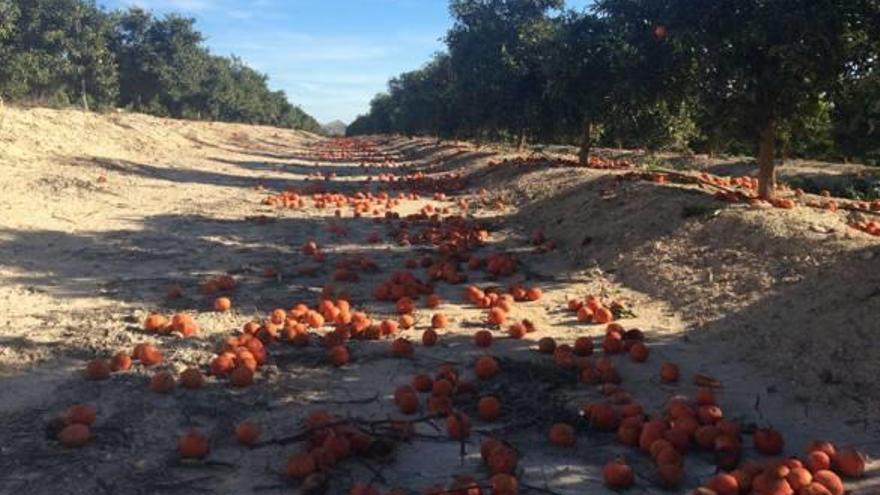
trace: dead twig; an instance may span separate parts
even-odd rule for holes
[[[357,427],[363,430],[370,429],[374,429],[379,426],[390,426],[402,420],[391,419],[377,420],[367,420],[359,418],[349,418],[331,422],[322,426],[311,427],[293,435],[272,439],[256,444],[254,448],[259,448],[276,445],[286,445],[304,440],[308,438],[315,433],[322,430],[339,426],[347,425]],[[410,423],[414,423],[427,422],[438,417],[435,415],[429,415],[409,420],[404,420]]]

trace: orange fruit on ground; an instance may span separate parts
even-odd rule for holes
[[[568,447],[575,445],[575,433],[574,429],[571,425],[564,423],[556,423],[550,428],[549,435],[549,439],[554,445]]]
[[[705,425],[697,428],[694,433],[695,444],[705,449],[709,449],[713,448],[716,439],[721,433],[718,428],[713,425]]]
[[[59,442],[66,447],[73,448],[81,447],[87,444],[91,436],[90,428],[86,425],[77,423],[73,423],[66,426],[59,432],[58,437]]]
[[[493,495],[516,495],[518,492],[518,483],[516,478],[509,474],[501,473],[492,476],[490,480]]]
[[[231,373],[234,368],[234,362],[232,356],[224,354],[214,358],[211,363],[210,368],[211,375],[219,376]]]
[[[461,412],[451,414],[447,417],[446,424],[447,432],[450,437],[455,440],[460,440],[468,437],[470,432],[470,421],[468,416]]]
[[[737,478],[727,473],[719,473],[708,480],[705,486],[713,490],[719,495],[737,495],[741,492]]]
[[[853,478],[859,478],[863,476],[865,471],[865,458],[863,454],[853,449],[847,448],[839,450],[833,461],[835,471],[846,477]]]
[[[494,325],[502,325],[505,321],[507,317],[506,313],[503,309],[495,307],[490,309],[488,313],[487,320],[489,324]]]
[[[820,450],[816,450],[809,453],[805,461],[804,462],[807,468],[813,473],[822,470],[829,470],[831,467],[832,461],[828,454]]]
[[[434,308],[438,307],[441,303],[442,302],[440,297],[436,294],[432,294],[427,297],[426,302],[426,306],[429,308]]]
[[[588,356],[592,354],[594,348],[593,344],[593,340],[589,337],[579,337],[575,342],[573,347],[573,351],[575,355],[582,356]]]
[[[811,441],[806,450],[808,453],[816,451],[821,451],[827,454],[828,458],[832,458],[836,456],[837,450],[833,443],[827,441],[817,440]]]
[[[506,446],[500,441],[495,438],[486,436],[488,437],[484,437],[480,444],[480,451],[482,460],[487,462],[491,454],[495,449],[502,448],[506,448]]]
[[[167,317],[161,314],[155,313],[150,313],[146,318],[144,322],[144,329],[150,332],[164,332],[169,323]]]
[[[513,474],[516,470],[518,462],[518,455],[516,451],[506,445],[501,444],[491,449],[488,453],[486,460],[490,471],[495,474],[501,473],[508,474]]]
[[[552,354],[556,348],[556,341],[551,337],[542,337],[538,342],[538,351],[545,354]]]
[[[493,341],[493,336],[491,332],[487,330],[478,330],[474,335],[474,342],[477,347],[485,348],[490,347]]]
[[[587,416],[591,426],[601,431],[613,431],[618,428],[620,421],[619,415],[613,406],[603,403],[598,403],[590,405]]]
[[[176,384],[174,377],[169,371],[163,370],[153,375],[149,385],[149,389],[157,393],[166,393],[170,392],[175,388]]]
[[[784,440],[781,434],[777,431],[771,428],[757,428],[753,434],[753,438],[755,449],[759,452],[766,455],[777,455],[781,453],[784,447]]]
[[[791,488],[797,492],[802,488],[809,486],[812,482],[812,473],[808,470],[802,467],[796,467],[791,469],[786,478]]]
[[[633,362],[642,363],[648,359],[649,355],[649,349],[644,343],[640,342],[636,342],[630,347],[629,354],[630,358]]]
[[[221,312],[225,312],[231,309],[232,304],[230,299],[227,297],[220,297],[215,300],[213,306],[216,311]]]
[[[723,419],[723,413],[720,407],[713,405],[703,405],[698,408],[698,418],[702,424],[714,424]]]
[[[404,329],[408,329],[413,327],[415,323],[414,317],[410,314],[405,314],[400,316],[398,320],[400,327]]]
[[[606,485],[613,489],[623,489],[631,487],[634,483],[634,474],[631,468],[621,459],[607,463],[603,468],[603,478]]]
[[[482,380],[487,380],[495,376],[499,370],[499,365],[496,359],[490,356],[483,356],[478,358],[475,364],[475,372],[477,377]]]
[[[406,339],[401,337],[396,339],[392,342],[391,349],[393,355],[401,357],[408,357],[413,355],[414,351],[413,345],[410,341]]]
[[[432,388],[431,392],[433,396],[438,396],[447,397],[451,395],[454,388],[452,384],[448,379],[442,378],[443,379],[438,379],[433,382]]]
[[[396,396],[396,402],[402,414],[414,414],[418,409],[419,401],[417,396],[414,392],[410,391]]]
[[[669,489],[674,489],[680,486],[684,478],[684,470],[680,465],[674,464],[657,465],[657,471],[663,487]]]
[[[425,374],[419,374],[414,376],[412,383],[414,389],[419,392],[430,392],[432,388],[433,384],[433,380],[429,375]]]
[[[634,424],[624,423],[626,424],[621,424],[617,431],[616,437],[619,442],[625,445],[634,446],[638,446],[641,424]]]
[[[586,323],[592,322],[594,319],[594,315],[593,310],[586,306],[580,306],[577,310],[577,319],[579,322]]]
[[[660,374],[661,380],[665,383],[673,383],[678,381],[680,373],[677,365],[673,363],[669,362],[665,362],[661,365]]]
[[[521,323],[513,323],[508,329],[508,334],[511,338],[516,339],[521,339],[526,335],[527,331],[526,327]]]
[[[594,311],[593,318],[593,322],[598,324],[602,324],[606,323],[611,322],[614,318],[613,314],[609,308],[601,307]]]
[[[239,365],[234,369],[230,375],[230,383],[234,386],[240,388],[246,387],[252,384],[255,373],[251,367],[244,365]]]
[[[382,336],[387,336],[396,334],[400,325],[398,321],[390,320],[387,319],[380,322],[380,328]]]
[[[658,465],[667,464],[672,464],[681,465],[683,461],[682,456],[675,448],[672,443],[667,440],[668,443],[663,443],[656,451],[657,453],[654,457],[655,461]]]
[[[181,386],[188,389],[198,389],[202,387],[204,383],[204,378],[200,370],[196,368],[188,368],[182,372],[179,379]]]
[[[445,315],[441,313],[437,313],[432,316],[431,324],[432,328],[437,329],[441,329],[446,327],[448,323],[448,319]]]
[[[293,454],[288,458],[287,467],[287,475],[292,478],[301,479],[306,477],[313,473],[317,470],[317,466],[314,457],[307,453]]]
[[[208,454],[209,448],[209,443],[207,438],[196,431],[192,431],[180,437],[177,444],[177,450],[180,457],[186,459],[199,459],[203,458]]]
[[[235,434],[236,439],[241,445],[251,446],[255,444],[259,437],[260,431],[256,425],[248,421],[243,421],[236,427]]]
[[[185,337],[189,337],[199,332],[199,326],[190,314],[183,313],[176,313],[171,319],[171,326],[176,332],[180,332]]]
[[[161,363],[163,359],[162,353],[154,346],[150,344],[142,344],[139,351],[135,353],[135,358],[139,360],[143,366],[152,366]]]
[[[832,492],[823,485],[817,482],[813,482],[809,485],[801,488],[797,493],[797,495],[832,495]]]
[[[63,417],[64,424],[68,425],[73,424],[81,424],[87,426],[91,426],[96,419],[97,411],[96,407],[90,404],[75,404],[66,410]]]
[[[813,473],[813,481],[823,486],[833,495],[842,495],[846,492],[842,481],[838,475],[829,470],[821,470]]]
[[[306,315],[306,322],[310,328],[319,328],[325,325],[325,318],[319,313],[315,311],[309,311]]]
[[[453,481],[449,486],[448,491],[446,489],[440,488],[438,493],[447,493],[459,495],[481,495],[479,485],[475,479],[471,476],[464,475],[460,475],[455,477]],[[399,493],[390,493],[387,495],[405,495],[402,491]]]
[[[332,364],[337,367],[340,367],[348,363],[350,359],[350,354],[348,348],[343,345],[336,345],[329,350],[329,359]]]
[[[89,362],[86,367],[85,372],[86,377],[90,380],[102,380],[106,379],[110,376],[111,370],[110,364],[105,359],[96,358]]]
[[[698,405],[716,405],[717,403],[714,392],[711,388],[705,387],[700,387],[697,392],[695,399]]]
[[[123,352],[119,352],[112,357],[110,364],[110,368],[112,372],[125,371],[131,368],[132,363],[132,359],[127,353]]]
[[[284,323],[287,317],[287,312],[280,308],[275,308],[271,313],[269,317],[270,321],[275,324],[280,325]]]
[[[501,413],[501,403],[495,396],[486,396],[479,399],[477,407],[479,417],[485,421],[493,421],[499,417]]]
[[[525,298],[529,301],[535,301],[539,300],[542,296],[542,289],[535,287],[527,289]]]
[[[438,335],[436,331],[432,328],[424,331],[422,337],[422,342],[424,346],[428,347],[432,347],[437,343],[438,339]]]

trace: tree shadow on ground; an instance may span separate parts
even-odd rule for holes
[[[393,137],[380,141],[381,145],[390,153],[403,155],[412,160],[420,160],[452,150],[458,150],[459,146],[451,143],[425,138],[415,138]]]
[[[87,165],[96,166],[105,171],[124,176],[133,176],[180,184],[200,184],[227,187],[250,188],[260,185],[280,190],[305,187],[310,181],[293,179],[277,179],[271,178],[229,174],[199,170],[179,168],[172,166],[163,166],[140,163],[132,161],[99,157],[80,157],[70,161],[70,165],[75,166]]]
[[[729,205],[714,200],[705,192],[643,182],[614,184],[613,177],[600,177],[574,186],[565,191],[524,206],[512,219],[513,224],[542,230],[568,254],[569,262],[544,266],[551,276],[594,266],[611,275],[622,286],[668,304],[692,323],[688,335],[706,349],[719,349],[719,354],[708,359],[745,361],[770,384],[799,383],[786,397],[814,390],[813,404],[829,407],[821,401],[835,401],[844,420],[877,427],[870,414],[880,399],[880,388],[874,378],[873,363],[880,360],[880,353],[873,344],[876,314],[880,314],[880,276],[875,269],[880,252],[878,246],[834,250],[823,247],[832,239],[803,235],[783,241],[769,231],[754,232],[763,227],[736,210],[724,214]],[[684,269],[677,277],[687,277],[687,284],[667,272],[672,266]],[[782,424],[780,428],[793,432],[795,426]],[[716,312],[715,316],[705,316],[706,309]],[[692,239],[679,245],[677,239]],[[749,270],[737,269],[745,263]],[[844,339],[838,334],[845,327]],[[692,311],[701,315],[691,319]],[[872,452],[877,446],[865,446]],[[855,443],[858,439],[843,439]]]
[[[396,174],[410,169],[406,167],[399,167],[392,169],[358,167],[354,166],[310,165],[305,162],[294,162],[233,160],[215,157],[210,159],[219,163],[237,166],[250,171],[262,173],[310,175],[319,172],[323,175],[334,174],[339,177],[350,177],[354,176],[375,177],[393,170]],[[339,190],[351,185],[363,183],[363,179],[358,181],[338,182],[331,184],[333,188]]]
[[[316,344],[302,349],[280,343],[270,344],[270,360],[254,386],[241,390],[231,388],[222,380],[209,378],[204,389],[196,391],[179,389],[166,396],[146,391],[149,371],[138,367],[102,382],[88,382],[74,372],[53,382],[53,393],[38,406],[1,417],[7,445],[18,453],[15,459],[0,460],[0,466],[9,476],[0,481],[2,489],[25,488],[31,493],[51,493],[72,477],[82,478],[69,493],[92,493],[104,486],[117,492],[190,491],[194,486],[211,491],[255,491],[258,487],[275,486],[280,490],[298,489],[299,484],[283,478],[285,457],[304,448],[303,442],[273,443],[306,430],[302,422],[308,412],[321,409],[356,423],[381,419],[410,420],[425,415],[427,394],[420,394],[420,410],[411,416],[399,413],[390,396],[397,386],[407,384],[416,373],[434,373],[443,364],[452,364],[461,374],[461,380],[475,385],[476,391],[454,396],[455,408],[473,418],[473,433],[464,444],[447,438],[443,417],[418,423],[414,438],[400,443],[396,459],[365,457],[347,460],[334,467],[330,493],[346,493],[354,482],[372,479],[377,469],[384,471],[386,481],[374,480],[377,484],[419,490],[436,483],[446,484],[463,467],[484,482],[489,476],[478,457],[480,441],[486,437],[502,438],[520,449],[523,483],[567,493],[607,493],[599,481],[601,465],[616,456],[627,455],[640,474],[640,485],[655,484],[650,458],[632,455],[633,449],[619,444],[612,433],[593,431],[576,412],[583,404],[603,400],[599,389],[578,383],[576,370],[560,370],[549,356],[536,353],[534,340],[498,337],[489,351],[473,346],[472,331],[451,330],[431,349],[417,344],[413,358],[392,358],[389,341],[351,341],[353,362],[337,370],[327,363],[326,350]],[[99,416],[89,446],[73,452],[34,432],[43,431],[52,418],[73,402],[98,404]],[[632,365],[624,356],[613,358],[628,386],[644,388],[648,396],[638,398],[654,411],[672,391],[653,383],[636,384],[648,365]],[[194,427],[211,438],[211,452],[205,462],[181,463],[173,452],[177,437]],[[574,448],[560,449],[546,445],[546,428],[563,420],[576,427],[578,442]],[[262,429],[261,447],[249,450],[234,443],[233,428],[242,420],[256,421]],[[501,375],[488,381],[475,380],[472,369],[476,358],[487,353],[501,355]],[[499,396],[503,405],[501,418],[491,423],[478,420],[477,398],[487,395]],[[690,455],[691,473],[704,472],[712,463],[708,455]],[[416,342],[424,326],[402,333]],[[658,353],[666,343],[657,339],[652,348]],[[699,481],[693,473],[686,483],[695,486]],[[430,466],[419,458],[430,451]],[[112,455],[116,462],[107,464],[106,457]]]

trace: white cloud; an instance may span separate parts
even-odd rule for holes
[[[249,33],[228,30],[213,37],[208,41],[215,52],[226,54],[234,53],[256,69],[269,74],[271,87],[285,90],[292,101],[311,113],[322,122],[337,119],[349,122],[359,113],[366,111],[369,102],[376,93],[384,90],[389,78],[404,70],[416,68],[426,60],[429,54],[440,47],[435,36],[411,32],[391,32],[381,37],[369,36],[326,35],[272,30]]]
[[[425,62],[430,54],[443,46],[438,40],[444,28],[441,24],[425,30],[424,24],[399,22],[395,29],[377,33],[374,25],[368,24],[362,28],[348,24],[349,31],[334,27],[332,18],[322,25],[301,22],[298,12],[308,12],[309,3],[327,0],[185,0],[105,0],[111,8],[137,5],[158,13],[179,12],[197,17],[197,27],[206,35],[208,45],[216,55],[238,55],[250,66],[269,75],[269,83],[272,88],[285,90],[292,102],[302,107],[323,122],[338,119],[349,122],[358,114],[366,111],[370,100],[376,93],[384,90],[388,79],[403,71],[416,68]],[[371,0],[371,5],[360,4],[363,0],[332,1],[341,8],[406,9],[408,15],[421,14],[425,7],[424,0]]]

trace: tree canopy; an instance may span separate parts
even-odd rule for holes
[[[161,18],[139,8],[108,12],[85,0],[33,0],[26,2],[0,0],[0,96],[10,101],[34,102],[55,105],[82,104],[90,108],[122,107],[162,116],[273,125],[320,132],[320,126],[314,118],[290,103],[283,92],[270,90],[266,76],[248,67],[238,58],[212,55],[203,43],[204,37],[196,28],[194,19],[170,15]]]
[[[424,67],[391,80],[388,92],[373,99],[369,113],[358,118],[349,128],[349,134],[380,133],[430,134],[461,138],[520,139],[526,135],[550,143],[581,143],[581,158],[585,160],[594,141],[600,144],[654,149],[675,148],[713,153],[734,152],[756,153],[761,169],[761,195],[773,195],[775,158],[794,156],[878,162],[878,125],[880,29],[880,3],[876,0],[663,0],[597,0],[585,11],[566,10],[560,0],[451,0],[450,9],[454,23],[446,37],[447,50]]]

